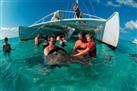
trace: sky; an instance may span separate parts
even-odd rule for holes
[[[77,0],[0,0],[0,27],[4,28],[2,29],[10,28],[14,28],[20,26],[28,26],[32,24],[36,21],[40,19],[48,14],[57,10],[73,10],[72,6],[75,2]],[[137,38],[137,0],[79,0],[79,7],[81,11],[87,13],[95,15],[106,19],[110,17],[115,11],[119,12],[120,16],[120,22],[121,32],[121,36],[125,37],[129,39]]]

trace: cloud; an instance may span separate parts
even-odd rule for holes
[[[116,2],[120,4],[120,5],[124,5],[132,7],[137,8],[137,1],[133,0],[117,0]]]
[[[137,20],[135,21],[131,20],[127,22],[126,21],[125,28],[125,29],[132,30],[137,30]]]
[[[109,1],[106,3],[110,6],[116,7],[120,7],[122,5],[115,3],[111,2],[113,1]]]
[[[128,30],[127,32],[125,28],[120,28],[120,32],[123,33],[129,33]]]
[[[18,30],[18,28],[16,27],[2,27],[1,26],[0,31],[9,31]]]
[[[19,33],[18,35],[18,28],[16,27],[0,27],[0,39],[2,39],[6,37],[10,37],[8,38],[14,37],[18,37]]]
[[[111,1],[113,0],[108,0],[104,2],[101,2],[101,0],[94,0],[98,3],[102,3],[107,6],[120,7],[123,5],[135,8],[137,8],[137,1],[135,0],[119,0]]]

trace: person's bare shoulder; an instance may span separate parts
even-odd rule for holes
[[[48,51],[49,51],[47,46],[44,50],[44,53],[46,57],[48,55]]]

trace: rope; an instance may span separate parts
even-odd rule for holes
[[[72,1],[71,4],[70,10],[74,8],[73,7],[74,3]],[[71,17],[71,14],[68,16]]]
[[[83,4],[88,14],[90,14],[88,8],[86,6],[85,2],[83,0]]]
[[[94,7],[91,1],[89,0],[89,4],[90,4],[92,11],[93,9],[93,14],[96,15],[94,8]]]
[[[69,10],[69,8],[71,1],[69,0],[68,3],[67,10]],[[70,1],[70,2],[69,3],[69,1]]]
[[[79,2],[79,0],[76,0],[77,5]]]

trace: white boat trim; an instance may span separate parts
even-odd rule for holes
[[[108,20],[103,19],[99,19],[87,18],[81,18],[79,19],[73,18],[69,19],[64,19],[51,21],[43,22],[42,23],[34,24],[28,27],[32,27],[45,24],[50,23],[54,23],[62,21],[74,21],[72,20],[77,21],[99,21],[106,22]]]

